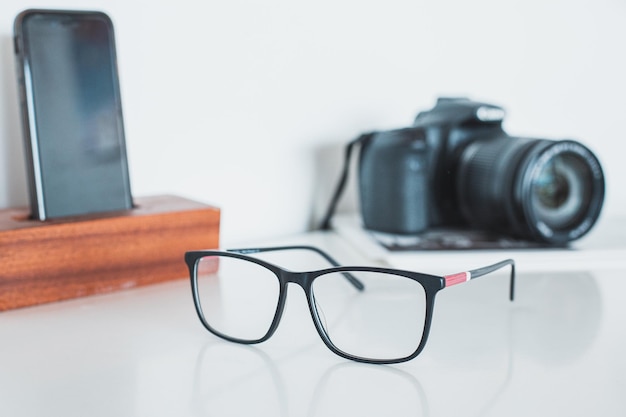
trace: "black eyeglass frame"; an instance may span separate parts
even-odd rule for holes
[[[202,324],[211,333],[223,339],[240,344],[256,344],[268,340],[275,332],[280,322],[286,302],[288,283],[294,283],[304,289],[310,313],[317,331],[325,345],[334,353],[346,359],[369,364],[391,364],[404,362],[413,359],[421,353],[427,341],[430,330],[436,294],[441,290],[452,285],[459,284],[490,273],[507,266],[511,266],[509,298],[513,302],[515,281],[515,262],[511,259],[506,259],[495,264],[476,269],[454,274],[439,276],[399,269],[363,266],[342,266],[329,255],[320,249],[312,246],[282,246],[274,247],[239,249],[190,251],[185,253],[185,261],[189,270],[195,309]],[[426,307],[424,327],[420,343],[413,353],[405,357],[392,359],[378,359],[366,358],[349,354],[336,347],[327,334],[320,320],[313,294],[312,285],[317,277],[332,273],[342,273],[351,284],[359,291],[365,290],[364,285],[349,272],[370,272],[402,276],[416,281],[425,289]],[[235,338],[217,331],[204,318],[198,289],[197,266],[200,259],[209,256],[229,257],[252,262],[269,270],[279,279],[279,293],[277,307],[271,325],[263,337],[252,340]],[[327,260],[334,267],[310,271],[294,272],[258,258],[247,255],[258,253],[282,250],[308,250],[316,252]]]

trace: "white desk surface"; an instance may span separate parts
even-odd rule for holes
[[[267,342],[254,346],[243,346],[223,341],[209,334],[200,324],[194,311],[188,279],[111,294],[0,313],[0,416],[108,416],[525,416],[625,416],[626,410],[626,269],[618,267],[561,272],[519,271],[516,300],[512,303],[507,300],[507,278],[486,277],[447,289],[438,294],[429,341],[421,355],[408,363],[388,366],[357,364],[340,358],[326,348],[313,327],[303,292],[294,286],[290,288],[286,310],[277,333]],[[372,264],[344,240],[333,234],[315,233],[281,240],[281,244],[315,244],[327,250],[344,264]],[[293,253],[280,261],[290,269],[323,266]]]

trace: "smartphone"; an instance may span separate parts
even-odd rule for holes
[[[131,209],[132,205],[122,112],[113,27],[111,19],[103,12],[47,10],[26,10],[17,16],[14,23],[14,45],[30,193],[31,217],[42,220],[86,214]]]

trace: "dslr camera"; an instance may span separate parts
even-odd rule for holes
[[[510,136],[501,128],[505,112],[501,107],[460,98],[440,98],[432,109],[418,114],[412,127],[363,135],[360,141],[359,186],[360,204],[364,226],[370,230],[392,234],[417,235],[430,229],[442,228],[478,230],[561,247],[588,232],[597,220],[603,204],[605,188],[603,171],[597,158],[588,148],[573,140],[553,140]]]

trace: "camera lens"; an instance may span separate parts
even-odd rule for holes
[[[552,244],[564,244],[585,234],[599,217],[604,197],[604,178],[599,162],[592,152],[576,141],[552,141],[540,139],[500,137],[495,139],[473,141],[463,152],[459,161],[457,179],[457,197],[462,215],[470,226],[515,235],[520,237]]]
[[[562,154],[554,157],[542,167],[532,185],[531,196],[531,204],[534,208],[538,219],[553,229],[562,230],[573,225],[585,215],[586,205],[591,195],[593,179],[592,174],[582,160],[571,154]]]

